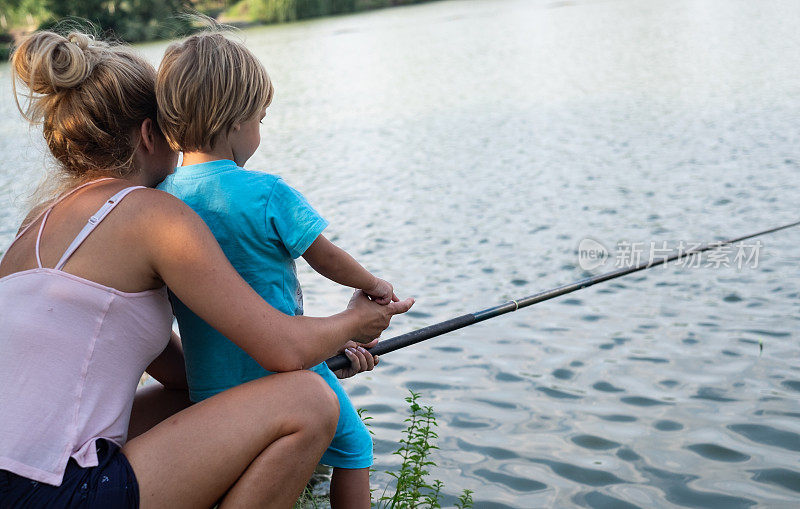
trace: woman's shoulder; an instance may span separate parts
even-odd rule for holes
[[[47,207],[51,204],[53,200],[48,200],[32,207],[23,220],[19,229],[17,235],[21,234],[24,230],[34,222],[46,211]]]
[[[141,236],[145,245],[154,239],[167,235],[177,237],[187,234],[205,226],[201,218],[185,203],[171,194],[154,188],[142,187],[134,190],[126,195],[119,203],[116,221],[124,223],[127,233]]]
[[[147,222],[155,222],[164,221],[175,222],[186,216],[196,216],[192,209],[180,199],[165,191],[158,189],[144,187],[132,192],[125,199],[130,207],[136,211],[136,216]]]
[[[130,195],[130,199],[132,199],[144,203],[150,203],[154,205],[165,206],[174,206],[183,202],[179,199],[169,193],[157,188],[145,187],[138,187]]]
[[[197,247],[197,239],[207,237],[210,233],[206,224],[200,216],[190,207],[178,198],[164,191],[151,188],[143,188],[131,193],[125,200],[129,200],[128,207],[129,213],[125,214],[124,220],[128,224],[130,233],[140,239],[143,244],[150,250],[155,249],[161,250],[164,246],[182,246],[182,249],[191,249]]]

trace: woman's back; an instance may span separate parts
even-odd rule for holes
[[[122,291],[108,284],[143,287],[153,283],[137,267],[115,257],[120,246],[130,245],[132,232],[120,227],[126,210],[113,211],[126,195],[139,188],[112,181],[90,185],[47,210],[24,230],[1,263],[0,289],[0,379],[0,409],[0,468],[14,471],[29,478],[51,484],[59,484],[70,456],[81,466],[97,466],[95,441],[102,437],[121,445],[125,442],[131,406],[140,375],[167,344],[173,319],[164,286],[133,292]],[[104,204],[89,218],[83,213],[87,203],[97,202],[100,195]],[[81,216],[85,226],[73,233]],[[78,273],[61,270],[70,265]],[[41,408],[48,408],[48,416],[42,417]],[[74,240],[68,240],[65,234],[74,234]],[[51,217],[57,218],[57,224],[50,223]]]
[[[144,189],[135,192],[120,202],[84,241],[63,266],[63,271],[108,287],[129,293],[162,287],[163,283],[153,271],[147,257],[143,255],[147,247],[146,239],[139,230],[146,228],[138,212],[149,204],[148,196],[159,191]],[[73,193],[63,196],[60,202],[50,204],[52,209],[46,208],[25,223],[25,228],[9,248],[0,262],[0,278],[19,272],[43,267],[48,268],[55,267],[71,243],[86,225],[88,221],[113,195],[132,183],[116,179],[106,179],[81,188],[75,188]],[[37,238],[39,242],[41,266],[37,260]],[[46,210],[51,210],[45,221]]]

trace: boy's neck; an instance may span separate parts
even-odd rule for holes
[[[211,150],[209,151],[185,152],[184,151],[181,166],[185,166],[210,162],[220,160],[234,160],[232,151],[216,150]]]

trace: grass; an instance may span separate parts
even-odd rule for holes
[[[409,413],[399,446],[393,454],[398,455],[402,460],[399,470],[386,472],[395,479],[392,486],[387,486],[380,498],[372,506],[381,509],[429,509],[441,507],[441,494],[444,484],[439,479],[429,480],[429,468],[437,465],[431,457],[431,453],[439,448],[434,444],[438,436],[435,431],[437,424],[434,411],[431,406],[422,406],[419,401],[419,394],[410,390],[410,395],[405,398],[409,406]],[[327,497],[314,494],[314,487],[309,484],[295,505],[296,509],[328,507],[329,503]],[[473,507],[472,490],[464,489],[455,504],[456,508],[464,509]],[[359,409],[359,414],[367,425],[371,417],[365,416],[363,410]]]

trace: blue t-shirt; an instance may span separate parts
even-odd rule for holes
[[[228,159],[180,167],[157,187],[182,200],[204,220],[234,267],[259,295],[277,309],[289,315],[303,314],[302,293],[296,274],[294,259],[302,255],[328,224],[310,205],[302,195],[288,185],[279,177],[265,173],[245,170]],[[200,401],[229,388],[270,374],[244,351],[219,333],[190,310],[173,295],[173,303],[183,342],[190,396],[193,401]]]

